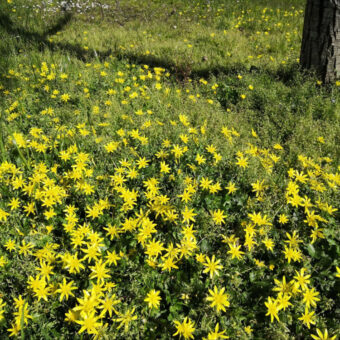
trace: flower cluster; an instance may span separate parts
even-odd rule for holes
[[[340,275],[338,217],[338,190],[340,182],[340,167],[322,149],[326,139],[320,136],[316,142],[322,156],[306,156],[302,151],[292,160],[287,146],[261,137],[255,128],[244,129],[229,121],[217,98],[218,84],[202,78],[195,84],[177,85],[166,68],[128,63],[110,56],[102,62],[69,64],[45,61],[29,65],[20,64],[6,73],[6,79],[21,86],[0,85],[0,94],[4,99],[0,107],[0,282],[0,333],[11,337],[44,334],[55,338],[85,336],[100,338],[108,334],[117,339],[140,338],[229,339],[247,339],[279,336],[321,339],[335,338],[337,309],[335,296]],[[247,23],[242,15],[239,25]]]

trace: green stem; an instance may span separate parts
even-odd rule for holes
[[[27,168],[30,169],[29,163],[28,162],[26,158],[21,151],[19,147],[16,143],[14,143],[21,159],[24,163]],[[10,128],[7,125],[7,129],[10,135],[13,137],[13,134]],[[1,125],[0,127],[1,129]]]
[[[23,154],[17,144],[16,147],[18,151],[20,157],[28,169],[30,168],[30,167],[27,160]]]
[[[26,303],[24,303],[22,307],[20,308],[22,308],[20,321],[21,335],[21,340],[24,340],[25,338],[25,334],[24,330],[25,322],[24,324],[25,318],[25,307]]]
[[[0,124],[0,150],[2,161],[6,161],[6,154],[4,145],[3,140],[2,130],[2,126],[1,125],[3,124]]]
[[[0,150],[2,161],[6,161],[7,160],[5,147],[4,144],[4,140],[2,124],[2,115],[0,115]]]

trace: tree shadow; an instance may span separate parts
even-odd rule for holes
[[[7,77],[10,66],[10,60],[12,51],[8,40],[6,39],[5,32],[10,38],[14,38],[16,41],[19,39],[26,43],[36,43],[39,49],[45,48],[42,46],[44,45],[50,48],[54,47],[48,42],[48,36],[52,35],[56,33],[62,29],[71,21],[72,17],[72,13],[68,12],[58,19],[56,23],[49,28],[43,33],[31,32],[24,28],[16,26],[11,19],[9,15],[2,12],[0,15],[0,33],[1,37],[0,48],[0,72],[1,70],[0,78],[3,84],[6,84],[6,86],[10,86],[14,84],[13,77]],[[23,47],[19,44],[15,48],[17,51]]]
[[[25,41],[38,42],[42,43],[47,41],[47,37],[56,33],[65,27],[71,20],[73,15],[69,12],[66,12],[63,17],[59,18],[55,24],[51,27],[41,34],[36,32],[31,32],[21,27],[17,27],[7,14],[3,13],[0,13],[0,25],[8,34],[13,35],[18,35]]]
[[[19,37],[26,43],[34,44],[41,51],[47,48],[51,51],[61,51],[66,52],[84,62],[88,62],[94,59],[101,61],[106,60],[109,56],[113,56],[120,60],[126,60],[132,63],[140,65],[146,64],[152,67],[161,67],[170,71],[176,78],[178,82],[185,82],[189,79],[209,78],[211,76],[228,76],[235,75],[241,72],[245,73],[250,72],[266,73],[276,81],[280,81],[287,83],[293,80],[294,74],[291,69],[274,71],[266,69],[259,69],[253,66],[249,69],[240,63],[227,66],[223,65],[196,69],[189,64],[184,63],[177,63],[167,58],[163,58],[150,55],[144,55],[131,52],[125,52],[115,48],[104,51],[86,50],[79,44],[74,44],[66,42],[54,42],[49,40],[48,37],[63,29],[71,20],[73,16],[72,12],[65,11],[64,15],[51,27],[42,33],[31,32],[22,27],[16,26],[7,13],[0,13],[0,28],[4,29],[11,36]]]

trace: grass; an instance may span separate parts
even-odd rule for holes
[[[296,0],[278,1],[135,1],[79,2],[79,8],[63,9],[58,1],[18,1],[0,3],[0,155],[0,229],[0,328],[5,336],[39,338],[91,338],[92,334],[109,339],[170,339],[176,331],[185,338],[212,338],[216,324],[232,339],[301,339],[328,329],[330,334],[339,336],[339,279],[336,275],[339,264],[339,179],[340,93],[338,83],[324,87],[312,73],[301,70],[298,63],[305,3]],[[224,312],[210,306],[206,298],[216,288],[225,288],[230,303]],[[318,290],[320,300],[307,309],[316,313],[310,327],[300,319],[309,303],[303,302],[306,291]],[[154,288],[161,296],[161,307],[150,308],[144,300]],[[306,287],[300,285],[300,292],[294,291],[296,273],[302,270],[311,277]],[[77,252],[85,265],[78,274],[70,270],[70,259]],[[77,287],[67,301],[60,296],[63,279]],[[204,270],[214,255],[224,266],[211,275]],[[280,320],[271,322],[267,307],[271,297]],[[107,251],[116,251],[118,265],[106,262]],[[280,290],[293,303],[286,310],[279,294]],[[160,242],[164,248],[152,257],[153,241]],[[288,237],[296,232],[304,243],[295,245]],[[104,307],[105,298],[117,302],[115,309]],[[98,250],[92,259],[85,256],[92,245]],[[144,157],[150,161],[148,167],[139,167],[139,161]],[[165,269],[166,258],[172,258],[175,267]],[[102,269],[110,276],[99,277],[101,260],[106,263]],[[230,250],[238,246],[243,253],[233,256]],[[227,188],[231,182],[238,188],[234,194]],[[111,236],[109,230],[115,224],[118,235]],[[272,251],[266,242],[269,238],[275,244]],[[186,208],[196,214],[186,219]],[[42,271],[46,264],[53,271],[49,274]],[[88,311],[81,301],[90,299]],[[211,182],[205,190],[203,181],[208,178]],[[159,185],[147,184],[153,177]],[[282,215],[288,216],[288,223],[282,223]],[[288,244],[293,256],[285,253]],[[296,207],[291,199],[300,200]],[[220,211],[226,217],[217,219]],[[216,151],[207,151],[212,144]]]

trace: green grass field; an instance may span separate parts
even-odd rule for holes
[[[315,75],[298,68],[305,2],[300,0],[179,1],[93,0],[76,1],[8,0],[0,4],[0,338],[37,339],[315,339],[334,339],[340,335],[340,250],[339,208],[340,81],[324,87]]]

